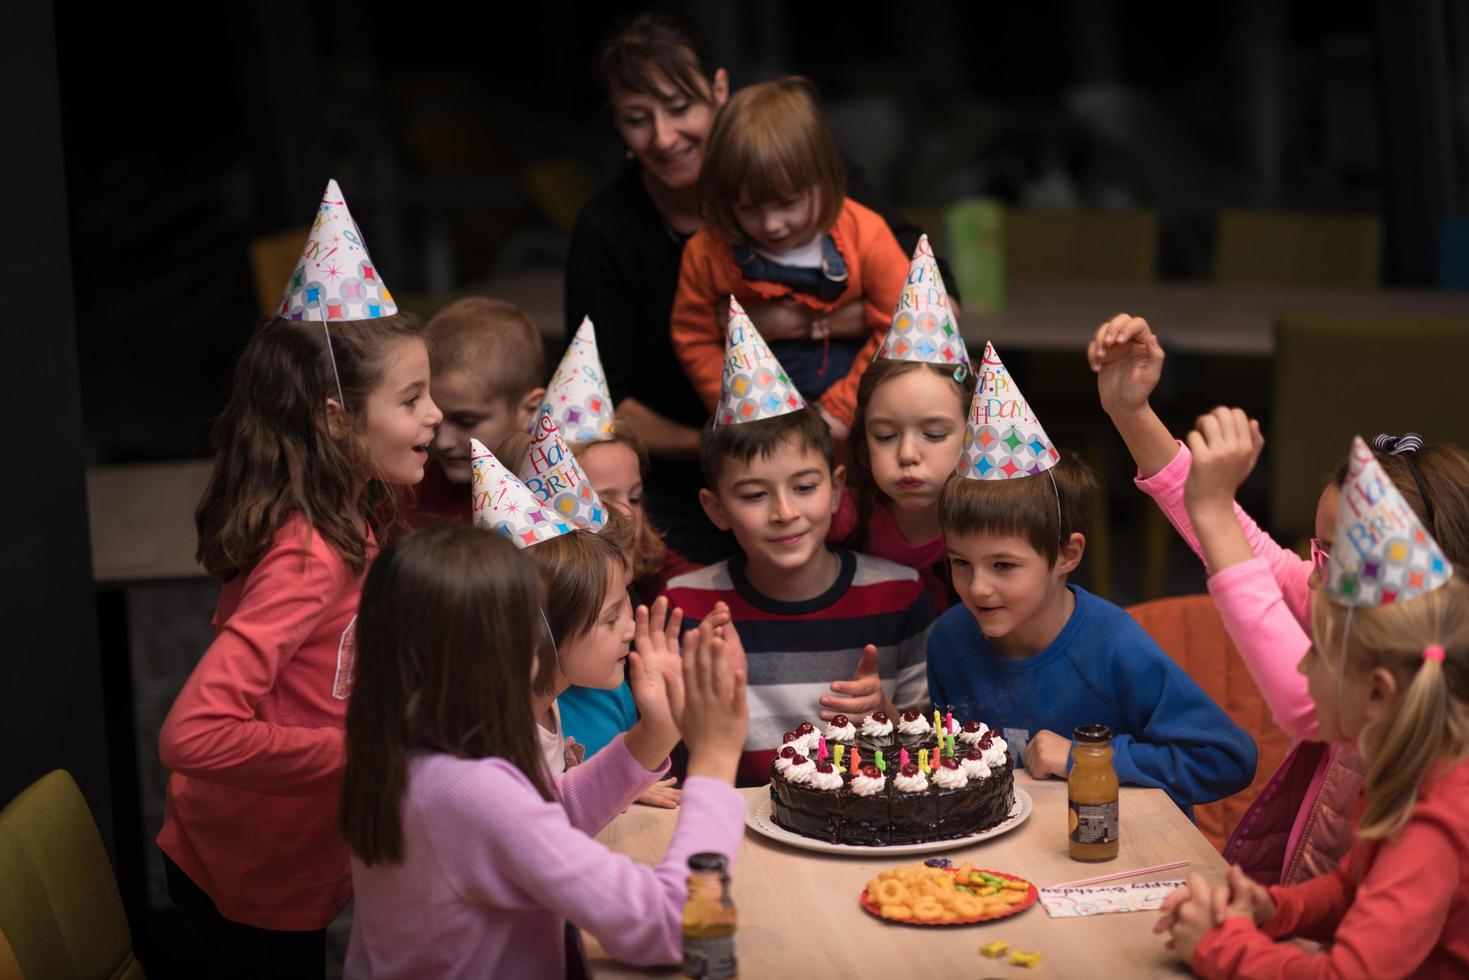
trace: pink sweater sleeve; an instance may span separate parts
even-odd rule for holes
[[[685,783],[676,829],[662,861],[654,868],[612,851],[574,825],[558,802],[542,800],[521,772],[501,759],[488,759],[455,792],[455,812],[435,821],[432,836],[440,867],[455,869],[455,886],[467,900],[505,907],[534,906],[553,910],[596,937],[613,957],[633,965],[672,964],[680,959],[688,856],[703,851],[723,853],[734,863],[744,829],[744,798],[726,783],[692,776]],[[632,799],[658,777],[638,764],[619,738],[583,765],[575,792],[586,813]]]
[[[671,760],[665,759],[658,770],[650,773],[641,766],[626,748],[623,734],[619,734],[604,750],[556,777],[565,810],[572,826],[589,835],[594,835],[630,805],[655,782],[665,776],[671,765]],[[618,752],[605,751],[615,746]]]
[[[1223,622],[1254,681],[1266,701],[1277,724],[1294,739],[1318,739],[1319,727],[1305,677],[1296,668],[1312,643],[1290,611],[1264,559],[1258,557],[1230,567],[1208,578],[1208,588]]]
[[[342,728],[283,724],[259,718],[256,707],[276,686],[278,676],[303,645],[344,590],[357,588],[347,568],[320,536],[283,533],[248,576],[239,602],[189,677],[165,719],[159,741],[161,762],[171,771],[242,789],[282,796],[314,795],[338,778],[345,761],[345,735]]]
[[[1265,560],[1283,596],[1287,608],[1304,630],[1309,627],[1309,578],[1312,564],[1276,543],[1236,502],[1234,512],[1254,555]],[[1179,441],[1179,451],[1166,467],[1149,477],[1135,476],[1135,485],[1153,499],[1165,516],[1201,560],[1205,560],[1197,535],[1192,526],[1184,501],[1184,489],[1192,460],[1188,447]]]

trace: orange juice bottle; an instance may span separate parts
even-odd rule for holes
[[[725,855],[707,852],[690,855],[689,894],[683,910],[683,975],[698,980],[719,980],[737,976],[735,950],[736,912],[729,891],[730,880]]]
[[[1084,725],[1076,728],[1073,733],[1072,766],[1068,779],[1069,816],[1069,854],[1076,861],[1104,861],[1116,858],[1119,852],[1119,782],[1112,762],[1111,731],[1106,725]]]

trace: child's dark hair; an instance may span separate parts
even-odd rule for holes
[[[1452,563],[1469,569],[1469,452],[1452,443],[1427,443],[1421,449],[1396,454],[1374,450],[1374,456],[1388,477]],[[1340,463],[1331,475],[1330,484],[1340,489],[1344,486],[1351,462],[1349,457]],[[1431,518],[1424,496],[1425,488],[1431,505]]]
[[[525,550],[538,570],[545,599],[543,608],[552,639],[559,646],[588,632],[593,628],[614,584],[612,569],[627,569],[634,545],[631,522],[619,512],[609,509],[607,523],[598,533],[576,530],[536,544]],[[537,678],[536,693],[550,693],[556,677]]]
[[[392,864],[403,860],[401,808],[413,752],[430,751],[470,760],[498,756],[518,767],[545,800],[554,798],[537,740],[529,678],[554,674],[553,659],[540,616],[541,582],[512,543],[496,532],[447,523],[411,532],[387,543],[365,580],[356,630],[356,668],[346,722],[346,764],[341,786],[338,823],[351,850],[367,864]]]
[[[321,322],[275,318],[258,327],[237,363],[230,398],[214,427],[215,465],[195,516],[199,541],[196,558],[209,573],[226,581],[251,568],[267,552],[275,533],[295,511],[359,573],[366,569],[369,543],[364,524],[370,514],[388,529],[397,524],[401,510],[401,489],[377,482],[382,499],[369,501],[368,459],[360,438],[368,396],[381,379],[390,353],[404,340],[422,341],[422,326],[416,315],[401,313],[389,317],[331,324],[331,351]],[[340,441],[331,437],[326,401],[338,401],[338,376],[352,435]]]
[[[706,426],[701,433],[701,466],[706,487],[717,493],[719,478],[726,458],[747,464],[757,457],[766,458],[788,441],[804,451],[815,450],[825,459],[829,472],[835,464],[833,443],[829,427],[816,409],[809,405],[801,409],[771,418],[719,427]]]
[[[939,499],[939,521],[945,536],[975,534],[1015,535],[1024,539],[1053,566],[1057,561],[1062,543],[1075,533],[1086,534],[1092,496],[1096,489],[1095,476],[1077,454],[1062,449],[1059,462],[1048,471],[1026,477],[997,480],[975,480],[956,475],[948,479]]]
[[[751,203],[759,205],[815,191],[812,219],[816,228],[823,232],[831,228],[841,211],[846,195],[846,174],[836,144],[825,121],[814,84],[799,76],[789,76],[746,87],[733,94],[717,115],[709,134],[698,181],[701,215],[711,235],[731,243],[746,239],[736,214],[736,202],[747,193]]]
[[[540,333],[521,308],[506,301],[472,295],[449,305],[431,318],[424,330],[430,345],[432,372],[435,377],[453,371],[465,372],[475,379],[487,399],[517,401],[532,390],[544,384],[546,379],[545,352]]]
[[[614,87],[660,98],[664,93],[658,89],[655,79],[661,74],[681,95],[698,102],[709,104],[716,69],[708,41],[689,16],[673,10],[663,9],[639,12],[621,21],[599,47],[596,59],[598,77],[607,92]]]
[[[927,369],[949,381],[958,402],[960,425],[964,424],[978,378],[972,370],[964,370],[963,381],[955,381],[955,366],[882,358],[872,361],[861,377],[858,389],[855,416],[848,441],[850,451],[847,484],[852,490],[858,508],[858,521],[850,543],[855,550],[863,551],[867,548],[870,517],[881,493],[874,480],[866,434],[866,410],[878,387],[884,382],[921,369]]]

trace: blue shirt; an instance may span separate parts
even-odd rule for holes
[[[639,718],[628,682],[624,680],[618,688],[607,690],[571,686],[557,697],[564,735],[571,737],[586,747],[586,757],[589,758],[610,743],[618,734],[631,728]]]
[[[1100,723],[1113,730],[1113,763],[1121,782],[1163,789],[1187,813],[1193,804],[1217,800],[1244,789],[1254,778],[1257,758],[1254,741],[1181,669],[1123,609],[1072,584],[1076,607],[1060,633],[1048,647],[1024,659],[1008,659],[990,647],[968,607],[952,606],[936,622],[930,636],[927,661],[930,692],[936,706],[952,709],[958,717],[983,721],[1000,732],[1017,756],[1035,733],[1045,728],[1069,739],[1077,726]]]

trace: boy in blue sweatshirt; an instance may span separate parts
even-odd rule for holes
[[[994,352],[987,348],[957,476],[950,479],[940,497],[940,523],[947,543],[953,585],[962,602],[939,617],[928,640],[928,676],[931,699],[962,717],[983,720],[999,732],[1034,779],[1068,774],[1072,730],[1081,725],[1103,723],[1113,731],[1113,762],[1121,782],[1164,789],[1181,808],[1226,797],[1248,786],[1256,770],[1256,748],[1252,739],[1119,607],[1066,581],[1084,554],[1086,517],[1095,485],[1091,473],[1076,456],[1056,452]]]

